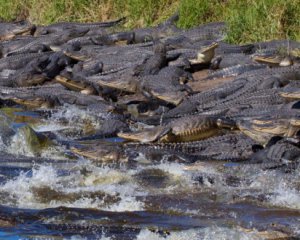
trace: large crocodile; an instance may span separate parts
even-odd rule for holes
[[[172,142],[191,141],[203,139],[219,134],[220,134],[222,129],[235,129],[236,127],[234,122],[228,119],[202,116],[195,116],[191,117],[183,117],[173,121],[167,124],[162,126],[158,126],[151,129],[146,129],[142,131],[133,132],[127,133],[119,133],[118,136],[126,139],[131,140],[143,142],[153,142],[157,141],[164,142]]]
[[[97,29],[100,28],[107,28],[112,27],[123,22],[126,18],[121,18],[116,20],[104,22],[85,23],[73,22],[61,22],[46,26],[39,26],[35,32],[35,36],[37,36],[55,33],[60,33],[67,30],[72,29],[83,29],[84,31],[88,31],[95,28]]]
[[[21,21],[19,22],[12,23],[2,22],[0,24],[0,28],[1,32],[0,37],[0,41],[13,39],[15,36],[20,35],[31,34],[31,33],[35,28],[35,26],[29,22],[27,21]]]
[[[87,95],[70,91],[63,89],[61,85],[57,84],[58,85],[40,86],[36,87],[18,88],[1,88],[0,93],[0,99],[5,100],[10,100],[22,105],[32,108],[38,108],[45,107],[47,108],[66,103],[86,106],[92,104],[96,104],[100,102],[104,102],[102,97],[98,96]]]

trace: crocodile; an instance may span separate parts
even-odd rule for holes
[[[300,99],[300,89],[296,87],[286,87],[288,88],[283,88],[279,90],[279,95],[284,98],[291,100],[296,100]]]
[[[268,69],[260,69],[247,72],[242,74],[235,79],[232,83],[240,82],[244,84],[244,86],[234,93],[229,95],[223,99],[211,102],[206,104],[202,104],[198,106],[198,111],[203,111],[209,109],[213,109],[213,107],[218,106],[218,107],[223,104],[228,103],[235,101],[244,95],[255,91],[261,89],[268,88],[272,88],[276,82],[283,85],[290,80],[296,80],[300,78],[300,68],[296,66],[289,67]]]
[[[219,78],[224,78],[228,77],[237,76],[248,71],[249,71],[265,68],[268,66],[261,64],[237,64],[237,65],[229,67],[224,68],[219,70],[211,71],[209,72],[207,77],[202,80],[209,80]]]
[[[150,75],[142,77],[140,81],[140,90],[147,96],[151,96],[175,105],[178,105],[184,98],[186,94],[182,91],[191,92],[192,90],[186,85],[184,84],[193,79],[191,74],[179,68],[175,67],[165,67],[156,75]]]
[[[130,140],[144,142],[153,142],[157,141],[164,142],[171,142],[190,141],[204,139],[220,133],[222,128],[234,129],[236,127],[234,122],[226,119],[201,116],[193,116],[191,117],[185,117],[177,119],[163,126],[157,126],[151,129],[147,129],[143,131],[139,131],[130,133],[118,133],[119,137]]]
[[[134,145],[113,143],[101,142],[92,144],[86,145],[78,145],[71,147],[71,151],[77,155],[82,156],[91,160],[95,162],[106,163],[118,163],[127,164],[131,167],[137,164],[142,163],[151,163],[155,162],[159,163],[164,160],[174,161],[184,163],[192,163],[197,160],[188,155],[181,152],[166,150],[151,148],[144,147],[143,145]]]
[[[142,28],[134,30],[134,36],[133,43],[140,43],[158,40],[166,37],[175,35],[180,33],[181,31],[174,24],[179,18],[179,14],[175,14],[168,19],[164,22],[154,27]]]
[[[20,22],[9,23],[5,22],[1,22],[0,25],[1,34],[0,35],[0,41],[13,39],[14,38],[18,35],[29,35],[34,31],[35,27],[34,25],[27,21],[18,21]]]
[[[273,40],[271,41],[254,43],[256,51],[254,52],[259,53],[264,52],[264,50],[272,51],[272,53],[278,53],[282,52],[286,53],[291,51],[294,49],[299,49],[300,47],[300,43],[295,41],[289,40]]]
[[[256,56],[258,55],[254,56],[253,57],[252,59],[257,62],[269,65],[271,67],[276,67],[281,66],[279,67],[284,67],[293,65],[293,59],[292,61],[291,57],[285,56],[287,57],[275,55],[276,56]]]
[[[17,70],[26,66],[28,63],[36,58],[42,57],[44,56],[48,56],[52,54],[51,52],[46,52],[48,53],[26,53],[18,55],[6,57],[0,59],[0,70],[2,71],[6,69],[15,70]]]
[[[74,91],[79,91],[86,94],[93,94],[97,92],[95,87],[90,85],[85,81],[86,77],[100,73],[102,69],[103,64],[99,61],[95,60],[90,60],[92,61],[80,62],[73,66],[71,74],[66,71],[61,72],[60,74],[55,77],[56,82],[60,83],[61,84],[67,88]]]
[[[226,33],[226,24],[223,22],[212,22],[214,23],[209,23],[201,25],[197,27],[181,32],[180,31],[180,35],[182,35],[190,39],[195,42],[201,40],[208,40],[213,39],[211,40],[219,41],[223,39],[225,37]]]
[[[37,28],[34,35],[37,36],[58,33],[71,29],[83,29],[84,31],[88,31],[95,28],[97,29],[100,28],[109,28],[121,23],[124,22],[125,18],[121,18],[116,20],[104,22],[82,23],[74,22],[62,22],[56,23],[46,26],[41,26],[37,27]]]
[[[245,108],[242,107],[234,109],[230,109],[230,110],[226,112],[226,116],[231,119],[235,120],[239,119],[243,119],[247,118],[264,116],[268,117],[269,115],[273,119],[285,117],[291,118],[295,117],[300,114],[299,109],[300,105],[298,101],[282,104],[266,105],[258,105],[252,106],[250,109],[248,106]]]
[[[69,40],[73,38],[83,36],[87,31],[82,31],[71,29],[67,31],[62,32],[64,33],[62,34],[55,34],[47,36],[42,36],[34,38],[31,42],[20,47],[8,53],[7,52],[7,56],[34,51],[34,50],[39,51],[41,47],[42,48],[59,45],[66,43]]]
[[[217,55],[210,61],[212,62],[211,67],[213,69],[222,69],[238,65],[238,64],[242,65],[247,64],[253,64],[254,62],[251,57],[250,55],[247,55],[243,53],[236,53],[232,54],[227,54]]]
[[[19,104],[26,106],[30,108],[50,108],[58,105],[62,105],[66,103],[71,104],[86,106],[91,104],[95,104],[99,102],[104,102],[102,97],[98,96],[87,95],[63,89],[60,84],[54,85],[44,86],[17,88],[1,88],[0,93],[0,99],[5,100],[10,100]]]
[[[269,144],[263,149],[253,154],[247,163],[251,165],[259,164],[261,169],[266,170],[282,168],[286,171],[290,171],[299,165],[300,158],[299,157],[300,151],[299,147],[292,142],[287,139],[279,139],[273,144]]]
[[[33,36],[29,35],[30,36],[25,36],[15,37],[14,39],[0,42],[1,56],[2,57],[7,57],[7,54],[10,52],[12,52],[17,49],[32,42],[35,38]],[[47,50],[42,48],[39,50]]]
[[[218,48],[216,48],[215,53],[217,55],[232,54],[239,53],[250,54],[254,53],[255,49],[255,45],[254,44],[238,45],[229,44],[222,41],[220,41],[219,44]]]
[[[296,136],[299,129],[299,122],[298,116],[291,118],[287,118],[284,116],[281,118],[272,119],[272,116],[262,117],[247,119],[243,119],[236,121],[238,128],[244,133],[258,142],[264,144],[270,140],[273,136],[292,137]]]
[[[205,140],[189,142],[169,143],[139,143],[133,142],[118,144],[109,144],[100,142],[91,144],[73,147],[71,150],[75,153],[95,161],[107,162],[108,161],[139,161],[143,158],[148,161],[161,161],[162,159],[172,161],[178,161],[186,163],[192,163],[196,161],[218,160],[221,161],[246,161],[254,154],[253,146],[257,143],[250,138],[242,134],[227,134],[222,136],[214,137]],[[214,148],[217,143],[221,147],[217,150]]]
[[[42,56],[44,57],[39,57],[31,61],[24,67],[18,70],[14,73],[5,78],[1,79],[0,82],[0,86],[11,87],[20,87],[31,86],[41,84],[48,80],[48,77],[44,75],[42,71],[39,66],[44,65],[46,65],[48,61],[48,56]]]
[[[272,88],[270,89],[266,88],[261,89],[263,90],[258,90],[254,92],[251,92],[240,97],[236,99],[220,105],[212,108],[213,110],[217,110],[222,109],[220,110],[228,109],[228,110],[233,108],[246,107],[250,108],[256,106],[267,106],[286,103],[286,102],[285,98],[281,97],[279,93],[277,88]]]

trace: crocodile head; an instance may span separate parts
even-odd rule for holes
[[[121,146],[115,145],[111,145],[103,143],[91,146],[81,146],[73,147],[72,146],[71,151],[77,155],[82,156],[89,159],[93,161],[102,162],[108,162],[119,161],[126,162],[127,158]]]
[[[214,42],[208,46],[201,49],[200,50],[198,54],[196,59],[194,59],[188,60],[192,63],[190,64],[205,64],[210,63],[212,59],[213,59],[215,54],[215,50],[219,45],[218,43]]]
[[[243,133],[259,143],[263,145],[267,144],[269,141],[274,135],[260,131],[255,130],[252,126],[251,122],[246,120],[238,120],[237,123],[238,129]]]
[[[59,83],[65,87],[71,90],[80,92],[86,94],[90,95],[95,93],[95,90],[92,88],[78,81],[75,81],[68,78],[65,76],[59,75],[55,77],[55,81]]]
[[[18,35],[26,35],[31,33],[35,27],[35,26],[30,23],[27,21],[19,21],[21,22],[9,23],[4,23],[0,24],[1,33],[0,36],[0,40],[9,40],[13,38]]]
[[[162,142],[185,142],[205,139],[209,137],[213,136],[219,133],[220,129],[217,123],[217,119],[210,118],[206,117],[200,117],[197,116],[193,117],[186,117],[178,119],[172,122],[165,126],[158,126],[147,130],[130,133],[119,133],[118,136],[129,140],[144,142],[153,142],[157,141]]]
[[[24,106],[30,109],[43,108],[49,108],[53,107],[53,102],[44,98],[38,97],[31,97],[29,96],[25,98],[15,97],[11,97],[13,98],[9,99],[16,103]]]
[[[287,56],[288,57],[284,57],[277,55],[273,55],[275,56],[255,56],[254,55],[253,60],[260,63],[266,64],[270,66],[279,66],[284,67],[293,65],[293,62],[291,58]]]
[[[138,86],[138,81],[137,79],[133,77],[128,76],[123,78],[121,77],[119,78],[106,80],[98,79],[97,82],[100,86],[105,87],[116,89],[122,91],[133,93],[137,92]]]
[[[180,104],[184,99],[186,95],[186,93],[178,91],[169,91],[165,89],[159,88],[161,89],[152,89],[150,90],[150,94],[156,98],[168,103],[170,103],[176,106]]]
[[[134,141],[138,141],[144,143],[157,141],[165,135],[169,133],[170,129],[169,127],[163,126],[158,126],[153,128],[135,132],[121,132],[117,134],[118,136],[127,140]]]
[[[285,88],[279,89],[279,95],[282,97],[289,99],[293,99],[295,100],[300,99],[300,89],[298,88],[290,87]]]
[[[238,121],[237,125],[240,130],[247,135],[260,143],[264,144],[267,142],[274,136],[291,137],[293,134],[293,129],[291,127],[291,121],[292,120],[283,118],[279,119],[273,119],[269,118],[264,118],[254,119],[242,120]],[[296,125],[297,121],[295,121]]]

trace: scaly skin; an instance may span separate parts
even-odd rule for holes
[[[185,117],[177,119],[171,122],[164,126],[157,126],[152,129],[130,133],[119,133],[118,136],[126,139],[131,140],[143,142],[152,142],[156,141],[165,142],[173,142],[192,141],[204,139],[221,133],[221,129],[224,128],[234,129],[236,124],[225,119],[200,116],[192,116],[190,117]]]
[[[5,100],[11,100],[19,104],[26,106],[30,108],[50,108],[59,105],[65,104],[65,103],[78,105],[85,106],[98,103],[103,101],[102,97],[96,96],[88,96],[84,94],[78,93],[71,91],[65,90],[62,86],[58,84],[59,85],[53,85],[38,87],[20,88],[14,89],[16,88],[2,88],[0,94],[0,99]]]
[[[21,22],[10,23],[6,23],[4,22],[0,23],[0,33],[1,31],[0,37],[0,41],[9,40],[14,38],[19,35],[26,35],[24,34],[30,35],[33,30],[34,30],[35,26],[30,23],[26,21],[19,21]]]

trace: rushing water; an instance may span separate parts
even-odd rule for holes
[[[27,156],[29,160],[11,157],[9,161],[0,156],[0,239],[7,239],[273,239],[290,236],[300,237],[300,169],[288,174],[278,170],[263,171],[258,168],[248,169],[239,168],[238,164],[230,164],[222,162],[203,162],[188,166],[180,163],[170,163],[163,159],[158,163],[152,163],[144,159],[137,167],[130,167],[125,164],[105,165],[70,154],[66,143],[77,137],[91,133],[102,124],[97,118],[75,107],[68,106],[51,113],[46,119],[39,114],[18,109],[2,109],[1,114],[5,114],[11,121],[9,126],[14,130],[6,133],[2,130],[0,141],[0,150],[3,156],[7,153],[14,156]],[[53,133],[57,141],[37,147],[34,139],[28,138],[27,126],[53,139]],[[41,157],[33,161],[32,155]],[[106,141],[118,141],[118,139],[110,139]]]

